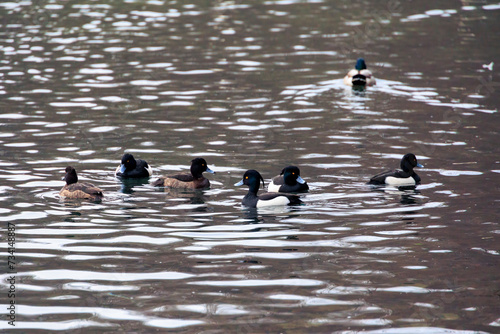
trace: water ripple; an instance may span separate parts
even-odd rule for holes
[[[194,275],[185,273],[165,271],[161,272],[142,273],[122,272],[108,272],[110,273],[93,271],[73,270],[61,269],[59,270],[45,270],[19,273],[19,275],[26,276],[30,276],[37,280],[61,280],[90,281],[96,280],[99,281],[113,281],[126,282],[135,281],[158,280],[179,280],[194,277]],[[1,278],[4,279],[9,275],[2,275]]]
[[[189,282],[188,284],[209,286],[213,286],[242,287],[251,287],[274,286],[314,286],[323,285],[324,283],[320,281],[316,280],[308,279],[287,279],[265,280],[256,280],[249,279],[245,280],[241,280],[219,281],[211,280],[213,281],[201,281]]]

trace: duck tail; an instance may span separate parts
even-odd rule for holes
[[[352,82],[353,86],[366,86],[367,80],[366,76],[358,73],[352,77]]]

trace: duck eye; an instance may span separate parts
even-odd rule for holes
[[[248,179],[248,176],[246,176],[245,179]]]

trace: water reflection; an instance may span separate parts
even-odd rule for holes
[[[198,189],[194,190],[177,189],[166,187],[155,187],[154,191],[156,192],[165,194],[164,199],[166,203],[170,203],[167,209],[170,210],[179,210],[179,209],[192,211],[193,212],[204,212],[211,211],[211,209],[207,202],[210,201],[210,195],[206,193],[206,191]]]
[[[394,198],[399,198],[400,203],[408,205],[416,204],[423,199],[420,189],[419,191],[416,186],[400,186],[396,187],[392,186],[375,186],[371,185],[370,187],[372,191],[379,191],[389,195]]]
[[[117,178],[120,183],[120,192],[124,194],[132,194],[138,190],[133,188],[137,187],[141,187],[149,184],[149,178]]]

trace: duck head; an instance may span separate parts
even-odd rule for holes
[[[408,153],[403,156],[400,166],[403,171],[408,172],[412,171],[414,167],[423,167],[423,165],[419,164],[416,157],[413,153]]]
[[[295,166],[288,166],[283,169],[280,175],[283,175],[284,180],[285,184],[290,185],[294,185],[297,183],[304,184],[305,182],[306,181],[301,178],[299,168]]]
[[[120,171],[120,173],[124,173],[127,170],[133,170],[136,168],[137,164],[137,163],[132,154],[127,153],[125,154],[124,154],[121,160]]]
[[[215,174],[215,172],[208,167],[206,162],[205,159],[201,158],[196,158],[191,161],[191,166],[190,171],[191,169],[191,174],[196,178],[201,178],[203,172],[207,172]]]
[[[66,173],[63,179],[66,183],[68,185],[73,184],[78,182],[78,179],[76,171],[72,166],[67,166],[65,170]]]
[[[234,185],[237,186],[245,185],[249,186],[249,191],[253,193],[257,193],[259,189],[261,180],[264,188],[265,186],[264,180],[259,172],[255,170],[247,170],[243,176],[243,179]]]
[[[367,69],[366,64],[363,58],[358,58],[356,63],[355,68],[356,70],[360,71],[364,69]]]

